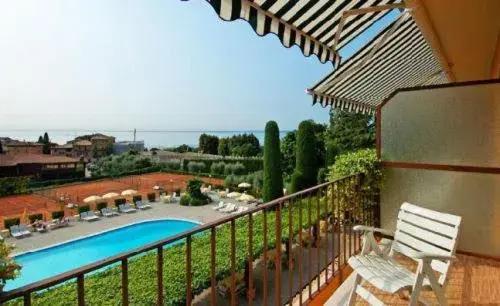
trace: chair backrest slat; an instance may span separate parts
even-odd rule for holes
[[[456,249],[461,217],[449,214],[439,212],[424,208],[408,203],[404,203],[401,207],[398,217],[392,250],[403,254],[410,257],[412,251],[426,252],[436,254],[453,256]],[[441,284],[445,281],[449,266],[449,261],[433,260],[431,265],[434,270],[442,274],[439,280]]]

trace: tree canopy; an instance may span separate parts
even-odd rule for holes
[[[209,135],[204,133],[200,135],[199,140],[199,150],[204,153],[208,154],[212,154],[216,155],[218,153],[219,139],[218,137],[214,135]]]
[[[328,166],[329,165],[333,164],[337,156],[349,152],[356,151],[360,149],[371,148],[375,148],[375,132],[374,119],[372,115],[357,113],[352,113],[347,111],[337,110],[332,110],[330,113],[330,124],[325,134],[326,156]]]
[[[229,155],[234,156],[251,157],[259,155],[260,151],[260,144],[258,139],[253,133],[245,134],[232,135],[234,136],[219,139],[218,154],[225,156]]]

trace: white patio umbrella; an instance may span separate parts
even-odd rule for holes
[[[159,190],[160,188],[160,186],[156,185],[152,188],[155,190]]]
[[[119,196],[119,194],[114,192],[109,192],[111,193],[107,193],[102,196],[103,199],[108,199],[113,198]]]
[[[228,198],[232,198],[235,199],[241,196],[241,193],[237,192],[232,192],[226,195]]]
[[[90,196],[84,199],[83,202],[86,203],[94,202],[102,199],[101,197],[96,195],[91,195],[93,196]]]
[[[247,202],[255,200],[255,197],[252,196],[248,194],[244,194],[242,195],[237,199],[238,201]]]
[[[250,188],[251,186],[251,184],[246,182],[243,182],[237,185],[239,186],[237,187],[242,188]]]
[[[132,189],[128,189],[123,191],[122,191],[121,195],[124,196],[129,195],[133,195],[137,194],[137,191]]]

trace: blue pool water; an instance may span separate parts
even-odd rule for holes
[[[137,223],[108,231],[95,235],[76,240],[71,241],[54,246],[15,256],[15,261],[22,265],[21,275],[13,281],[6,282],[5,290],[10,290],[65,272],[123,252],[128,251],[188,230],[199,225],[194,222],[179,220],[165,219],[163,220],[156,220]]]

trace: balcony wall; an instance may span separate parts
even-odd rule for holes
[[[383,227],[394,228],[399,207],[405,201],[440,211],[461,215],[464,219],[458,249],[460,250],[492,256],[500,256],[500,84],[498,80],[488,83],[483,82],[463,84],[444,87],[431,87],[400,91],[391,97],[380,111],[380,136],[379,147],[384,167],[384,182],[381,194],[381,223]]]

